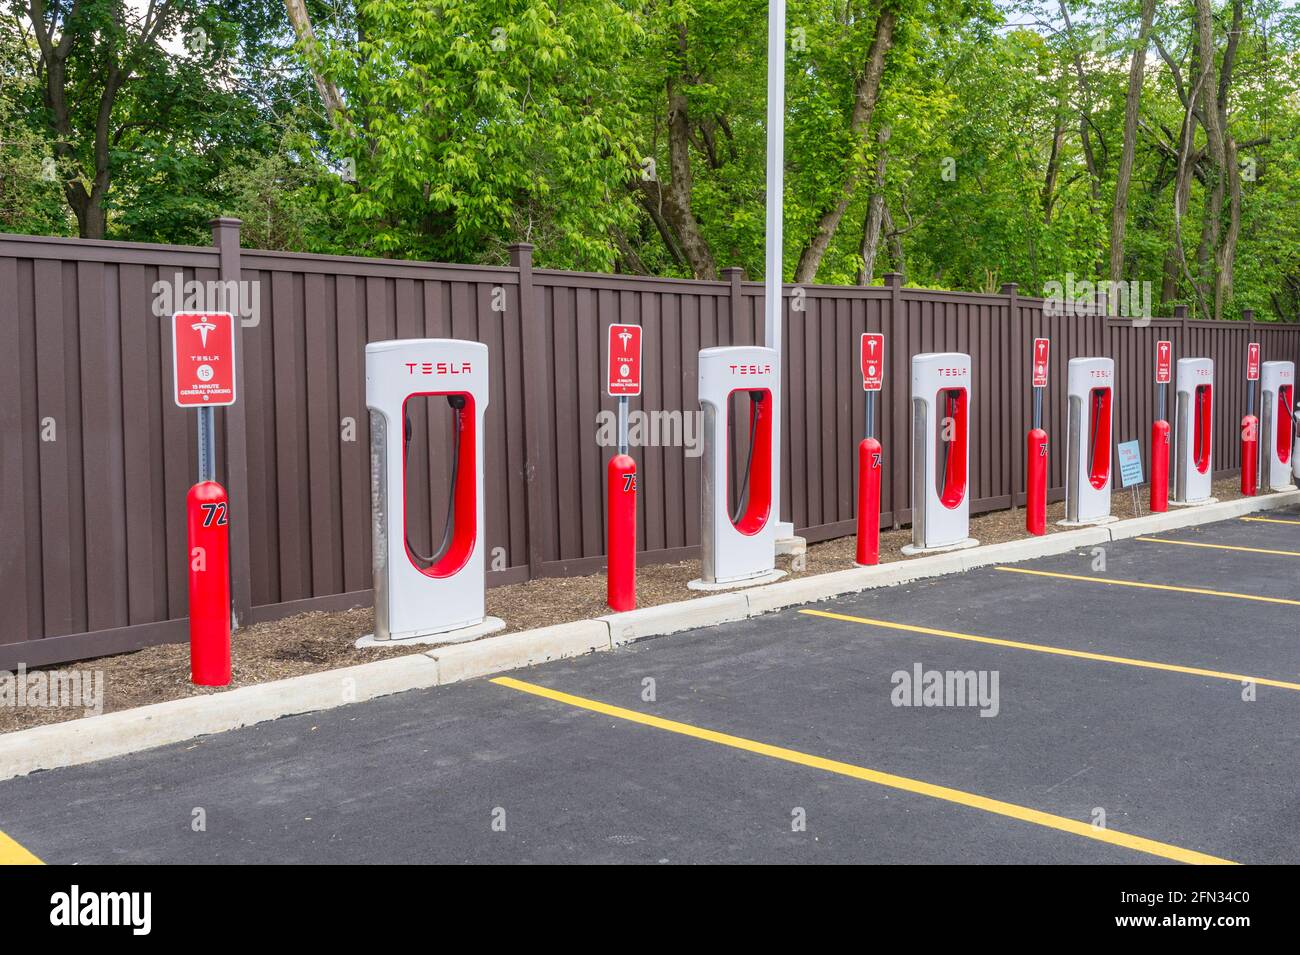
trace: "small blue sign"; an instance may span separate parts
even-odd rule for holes
[[[1143,468],[1140,447],[1138,440],[1134,440],[1118,444],[1118,457],[1122,487],[1127,488],[1144,483]]]

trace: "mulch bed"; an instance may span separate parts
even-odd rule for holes
[[[232,650],[233,670],[232,688],[347,666],[426,649],[408,646],[359,650],[352,645],[358,638],[373,631],[373,610],[358,609],[338,612],[312,612],[251,626],[234,633]],[[51,673],[69,670],[103,671],[104,713],[184,697],[225,691],[191,686],[189,679],[189,649],[187,643],[146,648],[125,654],[50,668]],[[508,632],[586,619],[607,613],[604,574],[583,577],[542,579],[488,590],[487,612],[506,620]],[[685,585],[699,576],[698,560],[641,567],[637,575],[638,606],[645,607],[704,596]],[[794,571],[789,557],[778,558],[778,566],[798,577],[854,567],[855,538],[848,537],[809,545],[803,570]],[[998,543],[1026,537],[1023,508],[977,515],[971,519],[971,534],[983,543]],[[80,708],[0,707],[0,733],[77,718],[85,714]],[[909,528],[881,531],[881,563],[903,559],[900,548],[911,540]],[[1138,492],[1136,514],[1129,492],[1115,492],[1112,511],[1121,519],[1148,513],[1144,488]],[[1216,481],[1213,494],[1222,501],[1241,497],[1237,478]],[[1063,516],[1063,503],[1048,506],[1048,534],[1062,531],[1056,524]]]

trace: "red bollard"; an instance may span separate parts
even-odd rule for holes
[[[611,459],[607,468],[607,604],[614,612],[636,609],[636,466],[632,457],[626,454],[618,454]]]
[[[1150,449],[1151,457],[1150,512],[1165,512],[1168,508],[1168,474],[1170,451],[1170,424],[1163,420],[1155,420],[1153,424]]]
[[[1048,448],[1048,435],[1043,428],[1034,428],[1027,433],[1026,464],[1027,481],[1026,496],[1026,528],[1029,534],[1040,536],[1046,534],[1046,515]]]
[[[859,475],[857,505],[857,541],[856,564],[866,566],[876,565],[879,561],[879,537],[880,495],[882,472],[882,447],[878,439],[867,437],[860,442],[858,450]]]
[[[189,568],[189,622],[191,653],[191,681],[198,686],[227,686],[231,679],[231,645],[228,534],[228,502],[226,490],[214,480],[193,484],[187,495],[187,521]]]
[[[1242,420],[1241,441],[1241,491],[1244,496],[1254,496],[1257,492],[1258,436],[1258,419],[1252,415],[1245,415]]]

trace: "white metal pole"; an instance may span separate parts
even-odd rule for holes
[[[781,327],[783,259],[783,172],[784,138],[785,36],[786,0],[769,0],[768,35],[766,215],[765,290],[765,319],[764,344],[777,352],[776,386],[774,395],[772,495],[778,538],[793,536],[793,525],[780,521],[781,507],[782,388],[783,360]]]

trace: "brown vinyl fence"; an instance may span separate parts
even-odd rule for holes
[[[491,398],[486,420],[487,526],[491,584],[596,572],[603,566],[603,478],[608,454],[595,440],[597,412],[616,408],[603,392],[603,349],[611,321],[644,326],[645,391],[632,410],[696,410],[696,351],[707,346],[762,342],[763,287],[728,269],[717,283],[534,270],[528,245],[512,248],[512,266],[496,268],[240,250],[237,220],[216,220],[212,247],[184,247],[0,235],[0,438],[4,442],[0,480],[0,668],[42,665],[186,639],[185,492],[196,476],[194,419],[172,404],[169,325],[153,315],[154,283],[181,272],[186,280],[256,282],[259,313],[239,331],[239,402],[218,415],[218,475],[231,497],[232,601],[240,624],[308,610],[363,606],[371,602],[368,461],[363,352],[365,342],[401,337],[461,337],[486,342],[491,353]],[[909,521],[908,360],[914,352],[968,351],[974,359],[973,511],[1023,504],[1023,442],[1030,412],[1027,360],[1033,336],[1052,338],[1052,370],[1044,423],[1060,447],[1065,362],[1072,356],[1108,355],[1117,359],[1118,440],[1146,440],[1154,409],[1154,342],[1172,338],[1176,357],[1203,355],[1215,358],[1219,396],[1214,454],[1218,474],[1231,473],[1240,463],[1236,423],[1245,410],[1245,343],[1261,340],[1265,359],[1298,359],[1300,326],[1157,319],[1145,328],[1100,314],[1044,317],[1042,299],[1022,297],[1011,284],[995,295],[904,289],[893,275],[879,288],[809,286],[786,291],[782,515],[812,542],[853,533],[854,448],[864,426],[856,342],[864,330],[885,331],[889,356],[879,430],[886,452],[882,521],[896,525]],[[634,448],[639,470],[638,541],[644,562],[686,559],[698,548],[699,463],[679,446]],[[412,490],[424,544],[439,526],[446,481],[439,424],[418,419],[415,448],[425,462]],[[1052,497],[1061,497],[1063,454],[1052,454]]]

